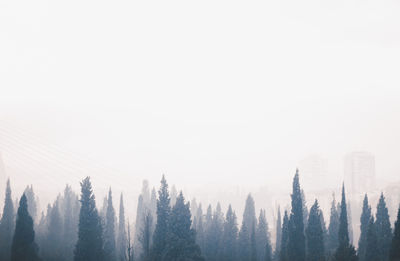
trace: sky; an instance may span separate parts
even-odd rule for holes
[[[152,185],[157,186],[162,174],[180,189],[206,194],[241,188],[249,191],[260,187],[288,191],[295,169],[304,158],[316,154],[327,160],[329,176],[324,186],[339,186],[343,178],[343,157],[350,151],[369,151],[375,155],[377,178],[381,184],[399,181],[400,162],[398,158],[400,147],[400,2],[392,0],[337,0],[189,1],[147,1],[127,0],[105,1],[4,0],[0,4],[0,149],[6,172],[18,191],[32,183],[40,192],[55,196],[68,182],[78,189],[80,179],[90,175],[97,189],[103,193],[110,185],[118,191],[139,192],[142,179],[148,179]]]

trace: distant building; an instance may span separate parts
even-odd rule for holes
[[[344,161],[344,178],[346,189],[349,192],[354,195],[357,194],[363,194],[372,190],[375,188],[375,159],[374,155],[368,152],[359,151],[357,152],[352,152],[346,155]]]

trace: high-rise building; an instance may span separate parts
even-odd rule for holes
[[[325,189],[330,184],[327,184],[328,172],[328,161],[320,155],[316,154],[311,154],[313,155],[309,155],[302,160],[298,164],[302,187],[307,191],[319,189]]]
[[[358,151],[349,153],[345,156],[344,163],[344,179],[347,191],[353,194],[363,194],[374,189],[375,185],[375,160],[374,155],[368,152]]]

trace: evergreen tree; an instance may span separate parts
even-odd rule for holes
[[[277,218],[276,227],[276,236],[275,249],[274,258],[276,261],[279,260],[279,253],[281,248],[282,234],[282,222],[281,217],[280,206],[278,206]]]
[[[141,245],[141,259],[142,261],[146,261],[150,259],[150,253],[151,239],[152,219],[153,219],[150,211],[146,211],[148,212],[144,215],[143,226],[143,227],[140,233],[139,240],[139,241]]]
[[[152,250],[153,260],[157,261],[162,260],[161,258],[165,253],[167,240],[168,230],[168,223],[171,210],[170,205],[170,199],[168,189],[168,185],[166,180],[163,175],[161,182],[161,186],[159,192],[159,197],[157,203],[157,222],[154,233],[153,238],[153,245]]]
[[[81,182],[81,199],[80,197],[81,207],[79,217],[78,240],[75,247],[74,256],[74,261],[103,261],[103,248],[102,228],[101,221],[96,208],[95,197],[92,190],[92,187],[89,176]]]
[[[339,244],[339,238],[338,240],[339,230],[339,214],[336,202],[334,196],[333,199],[331,206],[330,217],[330,222],[328,228],[327,248],[327,252],[330,256],[331,255],[335,252]]]
[[[62,231],[59,230],[62,228],[62,220],[60,215],[59,206],[59,198],[50,209],[48,214],[47,221],[47,234],[45,239],[46,243],[42,248],[43,256],[46,261],[60,261],[65,259],[62,253],[62,243],[63,245]]]
[[[269,232],[268,225],[266,218],[265,210],[260,210],[257,229],[256,233],[257,251],[257,260],[262,261],[270,261],[272,260],[271,253],[272,252],[271,247]]]
[[[33,227],[33,220],[28,211],[28,205],[26,197],[24,193],[20,200],[17,216],[15,230],[12,242],[11,251],[11,261],[39,261],[40,259],[38,256],[38,247],[35,242],[35,233]]]
[[[300,186],[299,179],[299,174],[297,169],[295,176],[293,180],[293,191],[291,197],[291,206],[292,206],[289,223],[289,237],[287,253],[290,261],[305,261],[305,237],[304,233],[303,212],[303,203]]]
[[[177,190],[176,189],[175,185],[172,185],[171,189],[170,198],[170,202],[171,208],[175,205],[178,194]]]
[[[220,260],[225,261],[235,261],[237,256],[237,238],[238,234],[237,219],[235,214],[232,209],[231,205],[229,205],[228,210],[226,214],[226,217],[223,230],[221,255],[220,256]]]
[[[196,241],[199,245],[202,251],[203,254],[204,252],[205,239],[204,226],[204,221],[203,215],[202,206],[200,203],[197,209],[197,220],[195,230],[196,228]]]
[[[289,238],[289,220],[287,211],[285,211],[282,226],[282,234],[280,248],[279,260],[282,261],[287,261],[289,260],[287,251]]]
[[[307,261],[325,261],[324,236],[321,221],[320,215],[321,211],[319,208],[318,202],[316,199],[315,202],[311,208],[309,213],[308,224],[306,230],[307,254]]]
[[[244,221],[243,221],[239,232],[238,241],[238,259],[241,261],[250,261],[251,259],[251,242],[249,230],[246,225]]]
[[[379,251],[377,243],[377,235],[373,217],[371,217],[367,228],[366,240],[365,257],[365,261],[377,261],[381,260],[379,257]]]
[[[35,195],[32,184],[31,186],[27,186],[24,192],[25,195],[27,199],[28,209],[28,211],[33,220],[34,224],[35,223],[37,216],[38,205],[37,201],[38,201]]]
[[[212,214],[211,222],[212,223],[207,226],[206,249],[207,247],[207,256],[206,256],[208,261],[217,261],[219,252],[220,246],[221,237],[223,232],[223,224],[224,220],[220,204],[218,203],[213,215]]]
[[[162,260],[179,261],[203,261],[204,259],[201,255],[200,247],[196,244],[195,239],[195,231],[191,227],[191,221],[190,204],[185,202],[185,201],[181,191],[176,200],[176,202],[172,210],[168,225],[169,225],[169,230],[165,256]]]
[[[367,233],[369,228],[369,224],[371,219],[371,208],[369,204],[368,203],[368,198],[366,193],[364,197],[363,204],[362,213],[360,219],[360,235],[358,247],[358,256],[360,261],[366,261],[365,258],[366,249],[367,245]]]
[[[118,228],[117,245],[117,257],[119,261],[126,261],[126,260],[127,238],[125,226],[125,215],[123,199],[123,195],[122,192],[120,197],[119,218]]]
[[[348,224],[347,217],[348,219],[347,213],[346,200],[344,186],[343,184],[342,191],[342,195],[340,215],[339,226],[339,230],[338,235],[339,245],[335,253],[335,260],[340,261],[356,261],[358,260],[355,249],[354,248],[350,243],[348,231]]]
[[[257,225],[257,221],[255,209],[255,203],[253,197],[249,194],[246,200],[245,207],[243,215],[243,221],[250,233],[253,226],[256,227]]]
[[[257,261],[257,248],[256,235],[256,231],[255,224],[253,223],[250,236],[250,260],[253,261]]]
[[[397,221],[396,219],[394,230],[394,235],[391,244],[390,257],[390,261],[400,261],[400,208],[399,206],[397,217]]]
[[[378,248],[379,252],[379,259],[383,261],[387,261],[389,257],[389,253],[392,239],[392,234],[388,211],[383,193],[382,192],[377,207],[375,227],[376,228]]]
[[[8,178],[7,182],[4,205],[2,216],[0,222],[0,260],[8,261],[10,260],[11,246],[15,224],[14,213],[14,208],[11,193],[10,181]]]
[[[75,246],[77,240],[79,217],[79,197],[74,193],[69,185],[66,185],[63,196],[63,204],[61,208],[62,214],[60,215],[64,218],[63,227],[63,235],[62,254],[65,260],[72,261],[73,259],[74,246]]]
[[[104,234],[104,251],[105,259],[108,261],[115,261],[117,260],[117,256],[115,238],[115,211],[113,205],[112,194],[111,187],[109,190],[108,197],[106,215]]]
[[[302,188],[301,193],[302,203],[303,215],[303,219],[304,227],[308,226],[307,225],[308,217],[309,214],[308,211],[307,204],[304,191]]]

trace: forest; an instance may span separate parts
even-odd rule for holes
[[[46,213],[38,213],[37,199],[32,186],[28,186],[18,202],[13,202],[10,180],[7,181],[4,206],[0,222],[0,261],[182,261],[348,261],[400,261],[400,207],[394,226],[390,222],[388,211],[383,193],[381,195],[375,211],[373,212],[366,193],[363,201],[360,219],[360,237],[357,244],[352,244],[349,236],[348,213],[345,188],[343,183],[340,202],[332,201],[329,217],[329,224],[326,224],[323,213],[316,198],[309,211],[305,211],[304,201],[300,184],[298,170],[293,179],[291,198],[291,208],[281,212],[279,208],[276,224],[276,237],[272,240],[265,210],[261,209],[257,216],[254,199],[249,194],[246,200],[243,215],[239,223],[237,214],[230,205],[224,214],[219,203],[214,210],[210,205],[203,213],[202,204],[186,200],[182,191],[172,198],[167,181],[163,175],[158,193],[154,189],[150,194],[143,193],[139,196],[135,224],[128,221],[125,214],[124,199],[121,193],[118,208],[113,206],[113,196],[111,188],[101,208],[97,208],[90,177],[82,179],[80,196],[67,185],[65,189],[47,209]]]

